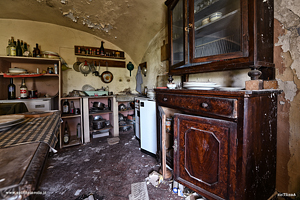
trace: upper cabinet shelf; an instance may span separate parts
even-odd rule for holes
[[[254,69],[250,72],[251,79],[275,80],[275,66],[273,62],[273,41],[274,1],[248,0],[167,0],[165,3],[168,8],[169,24],[168,25],[170,56],[169,62],[170,62],[169,75],[179,75],[208,72],[248,68]],[[257,74],[257,69],[261,71],[261,75]]]
[[[110,49],[104,49],[104,55],[100,55],[99,49],[101,48],[97,47],[81,46],[76,46],[74,47],[75,53],[75,55],[80,56],[86,56],[97,57],[113,59],[125,59],[125,55],[123,51],[116,50]]]
[[[13,56],[0,56],[0,59],[1,63],[26,63],[43,64],[58,64],[60,60],[58,59],[41,58],[31,57]]]

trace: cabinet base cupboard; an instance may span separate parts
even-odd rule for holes
[[[224,91],[182,90],[162,90],[156,89],[156,96],[157,105],[165,110],[169,109],[173,111],[174,129],[173,161],[174,167],[174,179],[205,197],[209,199],[226,199],[230,200],[259,199],[267,199],[275,192],[276,174],[277,100],[278,90],[271,90],[249,91],[245,90],[233,91]],[[160,146],[160,152],[164,155],[165,146]],[[164,134],[159,129],[158,133]],[[162,129],[163,125],[157,127]]]

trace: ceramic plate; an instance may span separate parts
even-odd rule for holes
[[[183,87],[214,87],[216,84],[217,83],[211,82],[184,82],[183,85]]]
[[[234,91],[246,89],[242,87],[220,87],[217,89],[224,91]]]

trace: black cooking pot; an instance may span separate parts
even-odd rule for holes
[[[105,108],[105,104],[101,102],[91,102],[93,103],[93,107],[97,108],[101,110],[103,110]]]
[[[95,130],[100,130],[98,129],[104,128],[106,123],[104,122],[107,120],[103,119],[98,119],[100,120],[95,120],[92,122],[93,126],[94,131]]]

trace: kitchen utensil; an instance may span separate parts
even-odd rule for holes
[[[220,12],[216,12],[210,15],[210,21],[212,22],[222,17],[222,13]]]
[[[124,115],[120,113],[118,114],[119,120],[119,121],[123,121],[124,119]]]
[[[9,68],[8,71],[9,69],[9,73],[17,73],[15,74],[26,73],[27,71],[27,70],[19,68]]]
[[[30,98],[37,98],[38,97],[37,90],[30,90],[28,91],[29,97]]]
[[[79,65],[80,72],[86,76],[91,72],[91,68],[89,63],[85,60],[84,62]]]
[[[106,71],[103,72],[100,77],[101,77],[101,80],[105,83],[110,83],[113,79],[113,74],[112,73],[108,71],[108,65],[107,67],[108,63],[106,63]]]
[[[101,119],[97,120],[95,120],[91,123],[93,124],[93,129],[98,130],[105,127],[105,121],[107,120]]]
[[[93,103],[93,107],[103,110],[105,108],[105,104],[101,102],[91,102]]]
[[[94,63],[94,71],[92,71],[93,75],[98,76],[99,76],[99,72],[97,68],[98,68],[97,66],[96,68],[96,60]],[[99,69],[101,67],[99,66]],[[100,66],[100,62],[99,63]]]
[[[95,88],[88,84],[85,84],[82,88],[83,91],[95,91]]]
[[[130,61],[127,65],[127,69],[130,71],[130,75],[131,77],[131,72],[134,68],[134,66]]]
[[[79,67],[79,65],[82,63],[80,62],[75,62],[73,65],[73,69],[78,72],[80,72]]]
[[[95,115],[97,116],[94,116],[93,120],[97,120],[102,119],[104,118],[100,115]]]
[[[43,58],[58,59],[60,58],[59,54],[55,52],[47,51],[42,51],[41,54],[42,59]]]
[[[126,106],[124,104],[120,104],[118,107],[119,111],[121,111],[126,110]]]

